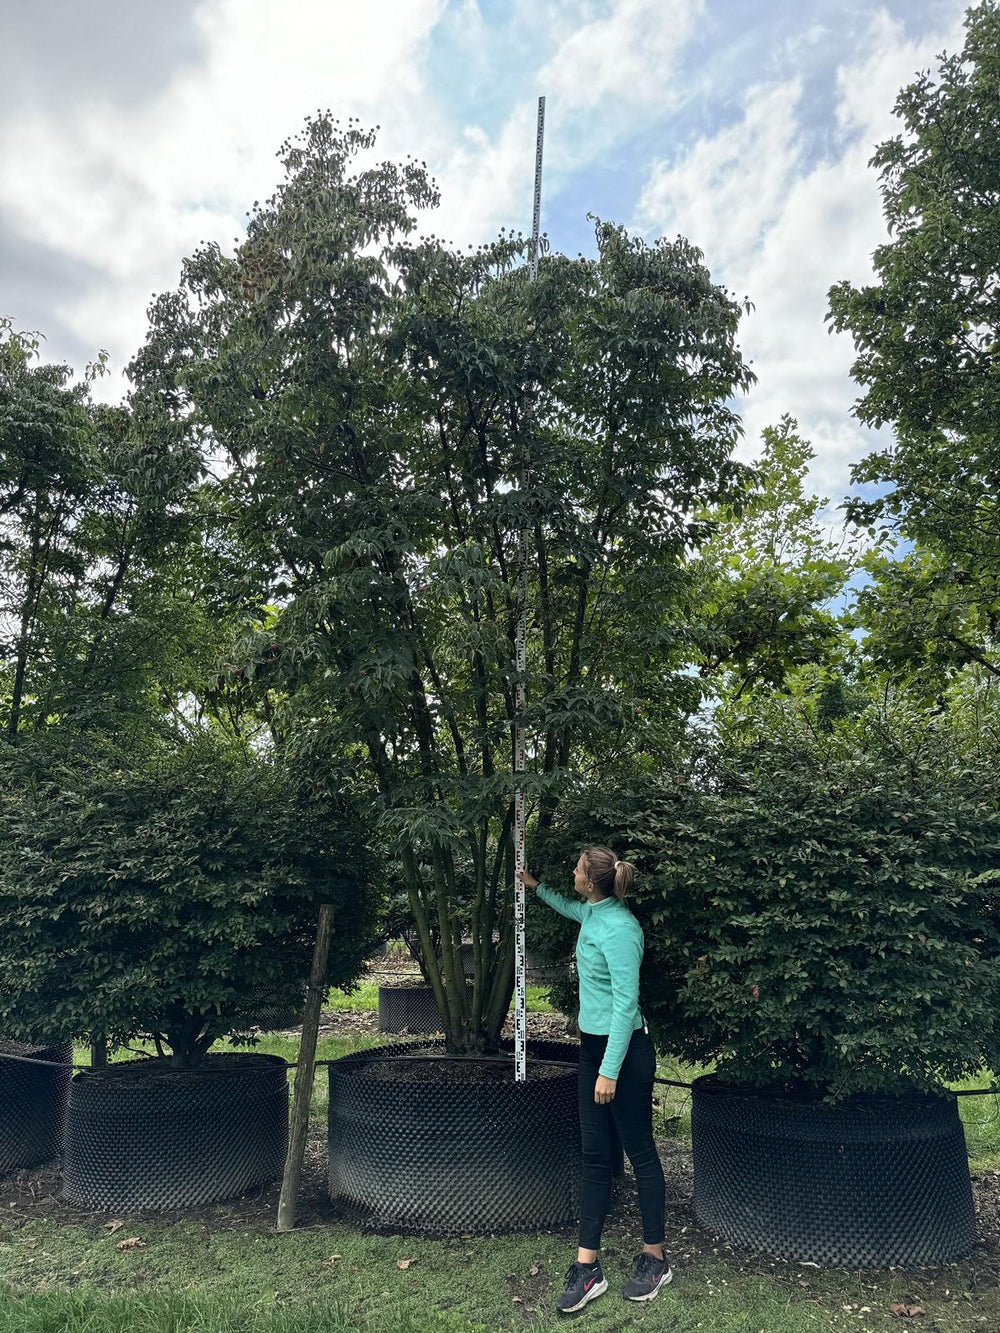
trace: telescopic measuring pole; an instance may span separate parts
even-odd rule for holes
[[[522,786],[515,794],[515,873],[514,890],[515,912],[515,1082],[526,1081],[526,989],[525,908],[526,890],[519,877],[526,865],[525,794]],[[526,526],[522,526],[519,542],[518,620],[516,634],[517,682],[515,688],[514,774],[524,774],[526,767],[526,751],[522,718],[525,705],[528,534]],[[545,108],[545,97],[539,97],[538,104],[532,230],[529,256],[531,282],[537,278]],[[525,442],[521,481],[522,493],[527,493],[530,482],[530,455]],[[525,421],[526,433],[531,418]]]

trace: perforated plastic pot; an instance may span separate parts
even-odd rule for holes
[[[379,1029],[384,1032],[395,1033],[433,1034],[443,1031],[443,1020],[431,987],[425,984],[409,986],[380,986],[378,996]],[[471,1003],[472,987],[467,985],[467,991]]]
[[[78,1073],[71,1082],[64,1163],[64,1195],[73,1203],[120,1212],[136,1208],[174,1210],[237,1197],[282,1174],[288,1141],[288,1090],[286,1061],[273,1055],[210,1055],[202,1066],[189,1070],[173,1070],[165,1060],[132,1061],[103,1070]]]
[[[540,1057],[564,1060],[568,1043],[530,1044],[528,1082],[516,1083],[511,1059],[447,1058],[442,1043],[422,1042],[357,1052],[329,1066],[329,1181],[331,1196],[341,1210],[365,1228],[436,1236],[509,1232],[564,1226],[578,1218],[580,1154],[577,1101],[577,1070],[571,1065],[545,1065]]]
[[[9,1041],[0,1041],[0,1055],[7,1054],[53,1063],[51,1068],[17,1059],[0,1059],[0,1175],[41,1164],[61,1156],[66,1112],[67,1094],[71,1071],[67,1066],[72,1062],[72,1047],[35,1046]]]
[[[868,1267],[949,1262],[966,1254],[976,1243],[976,1226],[964,1133],[954,1097],[915,1094],[898,1097],[868,1094],[831,1106],[816,1098],[786,1096],[729,1087],[708,1076],[695,1080],[691,1093],[695,1212],[701,1224],[727,1240],[794,1261],[834,1266]]]
[[[246,1015],[243,1021],[247,1027],[253,1027],[265,1032],[278,1031],[296,1026],[302,1022],[305,995],[303,988],[302,1000],[297,1003],[288,999],[287,991],[271,986],[258,986],[252,991],[247,1001]]]

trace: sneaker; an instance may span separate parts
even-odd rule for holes
[[[556,1309],[561,1314],[569,1314],[580,1310],[590,1301],[606,1292],[608,1286],[599,1260],[593,1264],[587,1265],[576,1262],[570,1265],[566,1275],[566,1289],[556,1302]]]
[[[656,1297],[660,1289],[671,1281],[673,1275],[667,1259],[660,1260],[643,1251],[636,1257],[633,1276],[624,1288],[622,1294],[625,1299],[638,1302],[651,1300]]]

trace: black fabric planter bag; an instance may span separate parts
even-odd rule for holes
[[[71,1081],[64,1167],[64,1196],[73,1203],[122,1213],[131,1209],[175,1210],[236,1197],[279,1176],[284,1168],[288,1136],[288,1090],[286,1061],[271,1055],[216,1055],[193,1070],[172,1070],[166,1061],[132,1061],[100,1071],[78,1073]]]
[[[443,1020],[431,987],[425,984],[398,987],[380,986],[378,996],[379,1030],[388,1033],[400,1033],[406,1031],[417,1034],[431,1034],[443,1031]],[[472,994],[472,986],[467,986],[470,1003]]]
[[[529,1043],[528,1082],[515,1084],[512,1059],[445,1058],[443,1044],[422,1042],[387,1046],[352,1054],[329,1066],[329,1182],[331,1196],[343,1212],[365,1228],[438,1236],[508,1232],[564,1226],[577,1219],[580,1160],[576,1068],[543,1064],[540,1058],[573,1059],[566,1043]]]
[[[815,1099],[728,1088],[708,1076],[695,1080],[691,1093],[695,1212],[702,1225],[731,1242],[766,1251],[787,1260],[835,1266],[874,1267],[948,1262],[964,1255],[976,1244],[976,1226],[964,1133],[954,1097],[915,1094],[899,1097],[866,1093],[834,1107]]]
[[[11,1041],[0,1041],[0,1055],[7,1054],[53,1063],[51,1068],[17,1059],[0,1059],[0,1174],[6,1175],[15,1170],[36,1166],[59,1157],[62,1152],[67,1097],[73,1054],[71,1046],[52,1047],[27,1045]]]

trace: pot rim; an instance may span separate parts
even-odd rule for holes
[[[791,1091],[778,1085],[735,1084],[724,1081],[714,1072],[692,1079],[691,1090],[715,1097],[758,1099],[791,1106],[831,1110],[907,1104],[938,1105],[947,1098],[955,1098],[954,1092],[940,1084],[937,1091],[929,1091],[922,1086],[901,1092],[862,1090],[849,1093],[831,1103],[820,1090]]]
[[[403,1061],[407,1060],[475,1063],[508,1064],[513,1068],[513,1053],[504,1050],[492,1055],[473,1053],[461,1055],[447,1053],[443,1041],[423,1037],[414,1041],[389,1043],[348,1053],[329,1062],[329,1069],[347,1072],[366,1064],[383,1061]],[[531,1051],[532,1041],[529,1037],[527,1053],[528,1059],[536,1063],[578,1068],[578,1060],[562,1060],[541,1056],[533,1056]],[[544,1045],[561,1044],[550,1038],[537,1038],[537,1042]],[[567,1041],[565,1045],[572,1048],[574,1043]]]
[[[212,1064],[203,1064],[182,1068],[174,1068],[167,1058],[157,1056],[114,1062],[101,1069],[80,1069],[74,1075],[71,1082],[98,1081],[110,1084],[116,1082],[116,1072],[130,1071],[140,1067],[155,1067],[155,1072],[164,1075],[202,1077],[216,1075],[227,1076],[237,1072],[272,1069],[281,1066],[288,1068],[288,1061],[282,1056],[261,1052],[249,1052],[245,1054],[237,1052],[222,1051],[208,1053],[226,1061],[226,1065]]]

